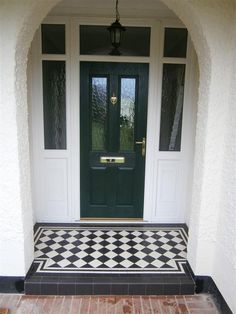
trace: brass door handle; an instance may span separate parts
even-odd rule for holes
[[[142,156],[144,157],[145,156],[146,144],[146,139],[147,138],[143,137],[142,141],[136,141],[135,144],[140,145],[142,145]]]

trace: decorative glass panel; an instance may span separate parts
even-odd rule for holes
[[[93,77],[92,80],[92,105],[91,103],[92,109],[92,150],[105,150],[105,132],[106,128],[107,106],[107,78],[101,77]]]
[[[185,69],[185,64],[164,64],[163,69],[162,94],[161,116],[160,139],[159,151],[180,151],[181,147],[182,116],[183,106],[184,91]]]
[[[43,100],[44,122],[44,133],[45,149],[66,149],[66,102],[65,79],[65,61],[43,61]]]
[[[59,24],[42,24],[41,28],[42,32],[42,53],[45,54],[65,54],[65,25]]]
[[[121,78],[121,88],[120,115],[120,150],[133,150],[134,144],[134,127],[135,107],[136,85],[136,79],[134,78]]]
[[[107,30],[107,26],[102,26],[80,25],[80,53],[83,55],[107,55],[111,52],[112,48],[109,31]],[[122,55],[127,56],[150,56],[150,27],[126,27],[126,31],[122,34],[121,45],[119,49]]]
[[[188,34],[187,29],[183,28],[165,28],[164,50],[164,57],[165,57],[186,58],[187,42],[187,38]]]

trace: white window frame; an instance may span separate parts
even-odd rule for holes
[[[55,220],[50,222],[80,222],[80,216],[80,104],[80,61],[127,62],[149,63],[149,79],[148,102],[146,158],[144,199],[144,211],[143,218],[144,222],[167,222],[165,216],[161,217],[156,214],[157,200],[157,161],[161,158],[169,158],[168,152],[159,152],[159,138],[161,101],[162,63],[177,63],[186,64],[184,108],[187,101],[191,96],[193,88],[189,82],[194,78],[190,71],[194,64],[194,51],[190,40],[188,39],[187,58],[163,58],[164,27],[185,27],[182,23],[176,20],[138,19],[122,19],[122,24],[129,26],[143,26],[151,28],[150,57],[110,56],[80,55],[79,38],[79,25],[107,25],[111,24],[111,19],[101,18],[57,17],[53,16],[45,19],[42,23],[55,24],[66,24],[66,55],[41,54],[41,31],[37,31],[32,47],[32,59],[33,77],[32,91],[34,103],[32,107],[32,148],[34,207],[37,221],[44,221],[40,216],[40,211],[45,205],[43,198],[43,158],[66,159],[68,167],[67,184],[68,206],[64,221]],[[42,60],[66,60],[66,98],[67,150],[44,150],[42,83]],[[188,135],[184,131],[189,125],[186,117],[195,116],[191,107],[186,113],[184,109],[182,131],[182,147],[190,142],[194,135],[193,129]],[[171,222],[185,222],[186,205],[182,199],[182,210]],[[181,152],[171,152],[173,159],[179,159]],[[188,170],[190,170],[191,159],[188,155],[187,159],[188,165]],[[183,183],[187,188],[187,182]]]

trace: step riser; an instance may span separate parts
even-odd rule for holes
[[[98,283],[98,284],[60,283],[48,283],[25,283],[25,294],[28,295],[189,295],[194,294],[195,290],[195,286],[193,283],[185,284],[132,284],[115,284],[111,285]]]

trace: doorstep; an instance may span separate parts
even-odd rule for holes
[[[167,294],[171,295],[194,294],[195,286],[191,271],[186,259],[187,237],[187,229],[185,225],[126,225],[102,225],[42,224],[37,224],[35,230],[35,259],[25,281],[25,293],[33,295],[158,295]]]

